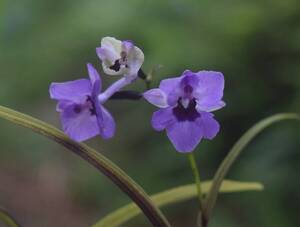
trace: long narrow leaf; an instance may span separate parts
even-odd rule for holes
[[[190,184],[173,188],[163,192],[151,196],[152,201],[158,206],[161,207],[172,204],[177,203],[191,199],[197,196],[196,188],[194,184]],[[140,214],[141,212],[140,210],[135,204],[131,203],[119,209],[108,215],[92,226],[95,227],[113,227],[120,226],[126,222]],[[242,182],[226,180],[224,180],[220,189],[220,193],[238,192],[256,190],[263,190],[263,185],[259,183],[253,182]],[[210,189],[213,181],[208,181],[201,184],[203,193],[206,194]]]
[[[29,116],[21,113],[2,106],[0,106],[0,117],[7,120],[30,129],[49,138],[65,147],[85,160],[102,172],[136,203],[154,226],[162,227],[166,227],[170,226],[168,222],[159,209],[154,204],[140,186],[136,183],[123,171],[108,159],[93,149],[82,143],[78,143],[68,138],[64,133],[52,126],[46,123]]]
[[[251,140],[267,127],[277,122],[285,120],[300,120],[299,115],[291,113],[283,113],[281,114],[277,114],[262,120],[256,124],[245,133],[234,145],[226,157],[221,164],[216,173],[213,180],[213,184],[211,189],[205,201],[204,215],[208,220],[210,216],[216,202],[218,195],[219,189],[221,186],[223,180],[228,172],[230,168],[241,152],[251,141]]]
[[[20,227],[20,226],[17,222],[13,217],[11,214],[10,214],[4,209],[0,207],[0,224],[1,222],[3,223],[8,227]]]

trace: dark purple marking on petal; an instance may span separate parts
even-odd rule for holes
[[[118,60],[116,60],[114,64],[115,65],[113,65],[109,67],[110,69],[115,71],[118,72],[120,70],[121,66],[120,61]]]
[[[92,95],[93,96],[97,96],[100,92],[102,88],[102,82],[99,74],[92,64],[88,63],[87,66],[89,76],[91,85]]]
[[[190,85],[186,85],[184,88],[184,92],[187,94],[191,94],[193,91],[193,87]]]
[[[82,105],[78,104],[76,104],[73,106],[73,110],[76,114],[80,114],[82,110]]]
[[[96,116],[91,116],[89,111],[87,110],[89,109],[83,107],[79,113],[75,111],[77,108],[77,104],[73,104],[75,105],[70,105],[62,112],[61,113],[61,120],[63,127],[64,132],[71,138],[76,141],[80,142],[91,138],[99,134],[99,129],[97,123]]]
[[[87,101],[86,99],[87,105],[88,107],[91,115],[96,115],[96,108],[95,103],[91,97],[89,96],[87,96]]]
[[[192,99],[189,103],[188,107],[186,108],[185,109],[181,103],[181,99],[178,100],[178,105],[174,108],[173,109],[173,113],[178,121],[195,121],[200,115],[197,111],[195,107],[196,107],[196,103],[195,99]]]

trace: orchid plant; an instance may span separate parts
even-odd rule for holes
[[[141,68],[144,62],[144,52],[131,41],[121,41],[111,37],[104,37],[101,42],[101,46],[96,48],[96,52],[101,62],[104,74],[119,78],[104,90],[100,75],[92,64],[87,64],[87,70],[88,78],[84,78],[66,82],[56,82],[51,84],[49,90],[51,99],[58,101],[56,109],[60,116],[63,132],[46,123],[16,111],[0,106],[0,117],[33,130],[53,140],[79,156],[95,167],[111,180],[126,194],[132,199],[133,203],[123,207],[106,216],[95,224],[94,227],[108,227],[119,226],[143,212],[153,226],[158,227],[171,227],[170,221],[162,213],[159,208],[166,205],[198,197],[199,205],[197,225],[203,227],[207,227],[219,193],[228,192],[238,192],[250,190],[263,190],[263,184],[255,182],[241,182],[224,179],[228,171],[243,149],[254,137],[264,129],[276,122],[289,119],[300,120],[298,114],[288,113],[277,114],[261,121],[255,125],[244,134],[231,149],[214,176],[213,180],[201,182],[199,169],[194,153],[202,139],[212,140],[220,130],[220,125],[212,112],[225,107],[223,99],[224,81],[224,76],[221,72],[213,71],[203,71],[193,72],[187,69],[179,76],[162,80],[158,88],[148,88],[151,81],[151,73],[146,74]],[[103,139],[113,139],[116,129],[116,122],[113,116],[105,107],[105,103],[112,99],[129,99],[138,101],[144,99],[159,109],[153,113],[151,123],[154,130],[159,131],[165,131],[175,150],[188,158],[195,182],[189,185],[185,185],[170,189],[149,197],[142,188],[122,170],[100,153],[89,147],[82,142],[99,135]],[[125,90],[126,86],[137,81],[139,79],[145,80],[148,89],[143,92]],[[5,210],[0,209],[0,219],[9,226],[19,226],[16,220]]]

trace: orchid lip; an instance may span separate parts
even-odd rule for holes
[[[181,98],[180,101],[183,107],[186,109],[188,108],[190,101],[190,99],[186,98]]]
[[[120,70],[121,66],[120,62],[118,61],[120,60],[116,60],[114,64],[115,65],[113,65],[109,67],[110,69],[115,71],[118,72]]]
[[[197,111],[196,108],[196,99],[188,100],[189,104],[185,107],[182,102],[182,101],[181,97],[178,101],[178,105],[174,108],[173,109],[173,113],[179,122],[180,121],[193,121],[197,118],[201,116],[200,115]]]
[[[96,109],[95,104],[92,99],[91,96],[87,96],[87,100],[86,101],[88,105],[90,113],[92,116],[95,115],[96,115]]]

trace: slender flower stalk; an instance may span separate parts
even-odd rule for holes
[[[124,87],[132,83],[132,79],[126,77],[122,77],[122,78],[118,80],[115,82],[102,93],[98,95],[98,100],[100,104],[102,104],[104,103],[112,96],[117,92],[121,90]]]
[[[201,188],[201,181],[199,172],[195,158],[194,153],[192,152],[187,154],[190,164],[195,180],[197,191],[200,207],[201,212],[203,209],[203,196]]]
[[[208,223],[208,222],[204,208],[204,195],[202,192],[201,185],[201,181],[199,169],[197,166],[197,164],[194,153],[192,152],[187,154],[190,163],[191,169],[193,173],[195,179],[195,183],[197,191],[198,198],[200,207],[199,220],[198,226],[201,227],[207,227]]]

